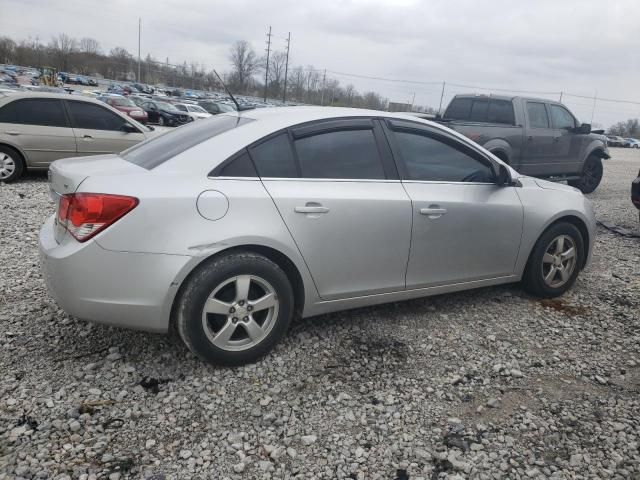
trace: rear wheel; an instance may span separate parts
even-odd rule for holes
[[[19,153],[12,148],[0,145],[0,181],[8,183],[15,181],[21,176],[24,170],[24,163]]]
[[[576,187],[586,194],[591,193],[596,189],[601,181],[603,174],[603,168],[601,159],[597,156],[592,154],[585,161],[580,178],[577,180],[568,181],[569,185]]]
[[[549,298],[561,295],[573,286],[583,263],[585,253],[584,242],[579,230],[570,223],[561,222],[552,226],[544,232],[538,240],[531,254],[522,280],[523,286],[528,292],[540,297]]]
[[[204,360],[212,363],[237,365],[255,361],[273,348],[286,333],[293,314],[294,297],[291,285],[284,271],[276,264],[263,256],[249,252],[228,255],[214,260],[202,267],[188,280],[178,304],[176,322],[180,336],[191,351]]]

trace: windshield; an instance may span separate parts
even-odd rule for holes
[[[188,105],[187,108],[187,110],[191,112],[204,113],[209,113],[201,107],[196,105]]]
[[[221,103],[218,104],[218,105],[221,111],[224,112],[232,112],[236,110],[232,105]]]
[[[179,112],[179,111],[176,107],[171,104],[164,102],[155,102],[157,107],[158,108],[167,111],[172,111]]]
[[[122,97],[124,98],[113,98],[113,104],[119,106],[134,107],[136,106],[134,102],[129,99]]]
[[[220,115],[201,122],[194,122],[190,125],[171,130],[164,134],[152,138],[136,145],[121,153],[122,158],[126,160],[149,170],[158,166],[177,155],[211,138],[254,120],[244,117]]]

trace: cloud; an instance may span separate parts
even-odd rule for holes
[[[106,51],[118,45],[137,53],[137,23],[139,14],[143,21],[142,54],[173,62],[192,61],[224,70],[229,68],[228,49],[235,40],[246,39],[262,55],[269,24],[273,27],[273,49],[282,50],[287,32],[292,34],[291,56],[293,65],[313,65],[321,69],[372,76],[453,83],[520,90],[567,92],[604,97],[640,100],[640,59],[640,37],[637,33],[640,4],[635,0],[621,0],[607,4],[594,0],[538,0],[534,2],[455,0],[325,0],[321,2],[285,0],[239,0],[232,2],[196,0],[186,3],[176,0],[137,0],[135,9],[125,0],[100,1],[94,0],[2,0],[0,7],[0,32],[15,38],[39,37],[45,40],[61,31],[75,37],[91,36],[99,40]],[[387,82],[335,75],[343,84],[352,83],[360,90],[375,90],[395,101],[407,101],[415,91],[417,103],[435,105],[439,104],[441,87]],[[596,111],[595,121],[606,124],[631,116],[640,116],[640,105],[602,104]],[[565,100],[580,118],[590,120],[591,108],[586,101],[564,96]],[[445,102],[455,93],[469,90],[450,86],[445,92]]]

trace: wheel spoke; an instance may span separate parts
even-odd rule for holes
[[[250,320],[244,324],[244,326],[251,340],[255,342],[259,340],[264,336],[264,332],[262,328],[251,316]]]
[[[569,271],[565,268],[561,268],[563,269],[559,269],[560,275],[562,279],[563,282],[565,282],[568,280],[569,276]]]
[[[236,282],[236,301],[244,300],[248,300],[249,289],[251,281],[250,276],[246,275],[242,275],[237,277]]]
[[[277,301],[273,293],[268,293],[260,298],[249,303],[253,308],[254,311],[259,311],[271,308],[271,307],[275,306]]]
[[[575,257],[575,249],[574,247],[570,247],[569,249],[561,254],[561,257],[563,261],[571,259]]]
[[[219,332],[218,332],[213,340],[213,344],[220,348],[225,348],[228,342],[235,331],[237,327],[237,324],[235,324],[229,319]]]
[[[562,252],[564,248],[564,236],[559,236],[556,242],[556,253],[562,253]]]
[[[215,298],[209,298],[205,304],[205,312],[213,314],[228,315],[231,307],[231,304],[221,301]]]
[[[549,263],[553,264],[555,260],[555,258],[552,254],[548,253],[545,253],[543,257],[543,263]]]
[[[557,272],[557,268],[555,266],[551,266],[550,270],[549,271],[545,277],[545,281],[549,284],[553,281]]]

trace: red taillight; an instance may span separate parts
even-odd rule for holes
[[[62,195],[59,203],[58,220],[61,225],[68,230],[74,238],[81,242],[86,241],[115,222],[138,205],[138,199],[134,197],[107,194],[85,193]]]

